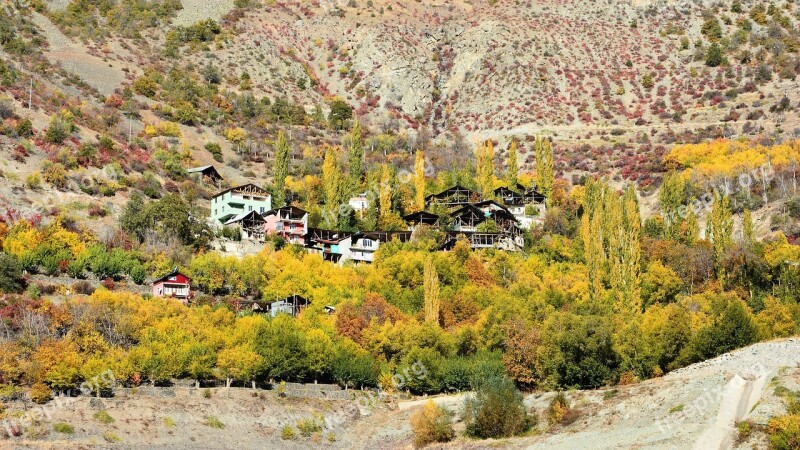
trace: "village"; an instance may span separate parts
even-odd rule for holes
[[[356,264],[372,263],[380,246],[392,241],[410,242],[417,231],[432,230],[445,234],[438,250],[445,251],[451,250],[459,239],[467,239],[471,249],[494,249],[516,252],[524,247],[523,232],[541,224],[546,210],[547,197],[534,186],[527,188],[519,183],[512,187],[500,187],[494,190],[494,199],[488,199],[476,191],[457,185],[425,198],[426,209],[402,216],[407,229],[398,231],[347,231],[323,229],[310,226],[309,212],[299,207],[287,204],[274,208],[270,191],[250,183],[218,191],[210,200],[208,223],[216,230],[236,230],[240,239],[254,244],[256,248],[275,238],[280,238],[287,244],[300,246],[310,253],[320,255],[326,261],[341,265],[348,262]],[[193,295],[190,278],[176,269],[153,282],[152,296],[174,298],[188,304]],[[295,316],[310,303],[309,299],[294,294],[288,297],[270,302],[248,302],[253,312],[271,314],[285,313]],[[187,169],[201,181],[220,186],[223,178],[212,165]],[[345,207],[357,212],[366,211],[371,200],[366,193],[351,198]],[[336,311],[332,305],[324,308],[330,314]],[[437,214],[428,210],[445,211]]]

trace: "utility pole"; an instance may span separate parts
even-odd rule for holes
[[[33,77],[31,76],[29,88],[29,102],[28,109],[30,110],[32,106],[32,99],[33,81]]]

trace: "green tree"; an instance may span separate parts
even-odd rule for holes
[[[357,192],[360,186],[364,176],[364,152],[362,130],[361,125],[359,121],[355,121],[348,137],[348,151],[349,193],[352,194]]]
[[[274,203],[275,207],[281,207],[285,205],[286,191],[285,185],[286,179],[289,173],[290,147],[286,133],[283,130],[279,131],[275,147],[275,156],[273,188]]]
[[[523,401],[523,396],[510,380],[506,378],[491,378],[484,381],[477,389],[475,395],[467,398],[464,407],[464,418],[467,434],[474,437],[483,438],[501,438],[514,436],[525,432],[530,429],[532,423]]]
[[[685,183],[679,173],[675,172],[671,172],[664,176],[663,182],[659,194],[659,198],[661,205],[662,214],[666,225],[666,237],[672,239],[676,239],[679,234],[680,227],[683,221],[682,206],[686,198],[685,187]]]
[[[328,121],[330,126],[335,130],[340,130],[344,128],[346,124],[346,122],[352,118],[353,109],[347,102],[340,98],[334,98],[330,104],[330,111],[328,115]]]
[[[325,154],[322,169],[322,184],[323,196],[325,203],[325,213],[324,217],[326,226],[330,228],[337,227],[339,219],[338,209],[342,191],[342,174],[339,168],[336,152],[333,147],[328,147]]]
[[[24,288],[24,281],[22,278],[22,268],[18,260],[15,256],[4,253],[0,253],[0,292],[7,293],[16,293],[21,292]]]
[[[723,49],[718,43],[714,42],[709,46],[707,51],[705,60],[705,64],[710,67],[716,67],[727,64],[727,60],[724,55]]]
[[[714,197],[712,205],[712,210],[708,222],[709,235],[708,238],[712,240],[714,248],[714,259],[718,278],[723,282],[725,277],[723,261],[726,253],[732,244],[732,235],[733,223],[732,214],[729,203],[730,197],[719,191]]]
[[[294,318],[287,314],[280,314],[265,324],[260,324],[257,328],[254,343],[254,349],[265,361],[263,374],[270,379],[287,380],[301,380],[308,374],[308,360],[306,350],[306,337],[297,324]]]

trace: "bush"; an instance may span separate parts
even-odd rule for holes
[[[478,388],[475,396],[467,399],[465,403],[464,419],[468,435],[480,438],[497,438],[514,436],[525,432],[530,429],[532,424],[523,402],[523,396],[509,378],[500,378],[496,377],[487,380]]]
[[[105,410],[101,410],[97,412],[93,415],[94,419],[103,424],[110,424],[114,422],[116,420]]]
[[[284,440],[291,440],[295,438],[296,434],[293,427],[290,425],[286,425],[282,428],[281,433],[281,438]]]
[[[37,382],[32,385],[30,392],[30,399],[35,403],[40,404],[44,404],[52,400],[52,391],[48,386],[41,382]]]
[[[205,424],[210,427],[220,429],[224,429],[225,425],[217,418],[213,416],[207,416]]]
[[[767,433],[769,440],[771,449],[778,450],[792,450],[800,448],[800,414],[791,414],[773,418],[768,422],[767,429]]]
[[[53,424],[53,430],[59,433],[67,434],[72,435],[75,431],[74,426],[71,425],[66,423],[57,423]]]
[[[455,435],[452,423],[452,414],[448,411],[440,406],[429,400],[422,409],[418,411],[411,416],[410,421],[414,434],[414,445],[417,447],[423,447],[431,443],[442,442],[447,442],[453,439]]]
[[[314,433],[322,430],[322,425],[318,419],[314,418],[310,418],[306,419],[302,419],[297,421],[296,425],[301,434],[306,437],[310,436]]]
[[[74,293],[84,295],[92,295],[95,289],[91,284],[91,283],[85,280],[76,282],[72,285],[72,289]]]
[[[26,184],[29,189],[36,190],[41,187],[41,176],[38,171],[30,174],[26,179]]]
[[[111,443],[116,443],[121,441],[121,438],[113,432],[108,431],[103,434],[103,438],[108,442]]]
[[[547,412],[549,425],[567,425],[574,422],[577,418],[578,414],[577,411],[571,408],[565,393],[559,391],[556,396],[552,399]]]

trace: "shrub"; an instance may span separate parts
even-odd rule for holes
[[[29,189],[35,190],[41,188],[41,176],[38,171],[30,174],[26,179],[26,184]]]
[[[800,448],[800,414],[791,414],[773,418],[768,422],[767,429],[767,433],[769,440],[771,449],[778,450],[792,450]]]
[[[113,432],[108,431],[103,434],[103,438],[108,442],[111,443],[116,443],[121,441],[121,438]]]
[[[91,284],[91,283],[85,280],[76,282],[72,285],[72,289],[75,293],[83,295],[90,295],[94,292],[95,288]]]
[[[98,410],[93,416],[94,419],[103,424],[110,424],[114,422],[116,420],[105,410]]]
[[[163,421],[164,425],[170,428],[171,428],[175,427],[175,423],[173,419],[171,417],[167,416],[163,418]]]
[[[467,433],[472,436],[482,438],[496,438],[513,436],[527,431],[533,425],[524,405],[522,395],[510,379],[496,377],[486,380],[477,390],[475,396],[467,399],[465,403],[465,421]]]
[[[213,416],[207,416],[205,424],[210,427],[220,429],[224,429],[225,425],[217,418]]]
[[[290,425],[286,425],[282,428],[281,433],[281,438],[284,440],[291,440],[295,438],[296,434],[293,427]]]
[[[578,414],[576,410],[572,409],[564,392],[558,392],[556,396],[551,401],[547,411],[548,417],[548,422],[552,425],[567,425],[574,422],[577,418]]]
[[[429,400],[422,409],[418,411],[411,416],[410,421],[414,434],[414,445],[417,447],[422,447],[431,443],[442,442],[447,442],[453,439],[455,435],[452,423],[452,414],[448,411],[440,406]]]
[[[32,385],[30,392],[30,398],[32,402],[39,404],[44,404],[48,402],[52,399],[52,391],[48,386],[41,382],[37,382]]]
[[[313,433],[318,432],[322,430],[322,424],[316,418],[300,419],[296,423],[297,428],[303,436],[307,437],[312,435]]]
[[[53,424],[53,430],[59,433],[67,434],[72,435],[75,431],[74,426],[71,425],[66,423],[57,423]]]

